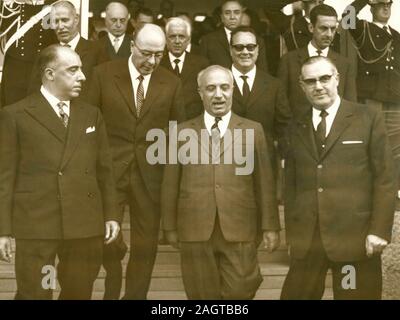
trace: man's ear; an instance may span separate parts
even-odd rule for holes
[[[45,69],[45,70],[43,74],[43,78],[48,79],[46,80],[53,81],[54,79],[54,70],[52,68],[48,67],[46,68]]]
[[[311,31],[309,32],[313,34],[314,28],[313,24],[311,23],[308,24],[308,30]]]

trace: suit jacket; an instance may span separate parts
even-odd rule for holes
[[[251,120],[256,121],[262,124],[271,156],[275,159],[275,154],[274,141],[278,141],[279,145],[282,145],[286,127],[289,123],[292,115],[283,85],[279,79],[273,77],[261,70],[257,68],[255,79],[248,101],[244,100],[236,82],[235,85],[232,110],[238,115]]]
[[[301,48],[306,47],[312,38],[312,34],[308,28],[308,22],[302,14],[296,14],[288,16],[283,13],[282,10],[286,5],[296,2],[298,0],[275,0],[273,1],[265,1],[264,11],[266,16],[279,31],[283,37],[288,51],[292,51]],[[337,32],[331,46],[336,52],[340,52],[340,34]]]
[[[400,100],[400,33],[390,27],[390,34],[373,23],[356,18],[356,28],[348,29],[359,47],[359,55],[363,59],[359,58],[358,68],[357,83],[358,94],[360,99],[371,99],[379,101],[398,104]],[[367,4],[367,0],[357,0],[352,3],[357,13]],[[382,50],[389,46],[389,51]]]
[[[202,56],[197,55],[190,53],[186,53],[185,59],[180,77],[182,85],[182,89],[184,100],[186,119],[191,119],[199,115],[204,111],[203,107],[202,102],[198,93],[197,76],[200,71],[206,68],[209,64],[208,60]],[[166,53],[160,64],[171,72],[175,74],[173,67],[170,62],[168,53]]]
[[[230,52],[230,46],[223,26],[215,31],[208,34],[202,37],[200,41],[200,48],[202,55],[208,59],[211,65],[220,65],[224,67],[229,69],[232,64],[232,60]],[[268,71],[268,69],[266,57],[265,46],[263,39],[257,36],[257,40],[259,44],[259,55],[257,63],[257,66],[265,71]]]
[[[327,255],[332,261],[354,261],[366,258],[365,240],[367,235],[372,234],[390,241],[395,204],[395,196],[396,192],[392,159],[383,119],[380,113],[372,108],[342,100],[341,104],[326,142],[326,148],[320,157],[314,139],[314,130],[312,122],[311,107],[301,118],[294,120],[288,131],[288,152],[285,165],[286,174],[285,207],[285,220],[287,239],[290,246],[292,257],[301,259],[306,255],[310,247],[316,224],[318,222],[323,245]]]
[[[221,146],[221,158],[225,153],[232,154],[234,146],[245,141],[245,129],[254,129],[254,171],[249,175],[237,175],[235,170],[237,166],[234,160],[232,164],[189,164],[185,165],[177,164],[170,164],[166,165],[163,182],[161,207],[164,231],[178,230],[179,241],[205,241],[209,240],[214,229],[216,218],[218,218],[224,238],[228,241],[255,241],[259,230],[280,230],[278,211],[275,196],[275,185],[266,142],[262,128],[260,124],[240,117],[232,113],[231,119],[228,127],[233,133],[233,129],[242,129],[242,142],[235,140]],[[199,151],[209,155],[209,151],[199,139],[202,130],[206,130],[204,122],[204,116],[200,115],[194,119],[185,122],[178,126],[178,130],[185,129],[193,130],[190,138],[196,144]],[[185,142],[180,141],[177,145],[179,149]],[[176,141],[171,143],[176,147]]]
[[[283,82],[292,110],[294,116],[303,112],[307,107],[309,103],[299,83],[299,77],[301,73],[301,68],[302,64],[309,56],[307,47],[304,47],[285,54],[281,59],[278,71],[278,77]],[[344,97],[344,99],[352,101],[357,101],[356,78],[356,74],[355,69],[348,59],[331,50],[329,50],[328,56],[335,64],[340,75],[339,88],[339,95]]]
[[[130,57],[131,53],[131,43],[132,37],[126,33],[123,41],[117,53],[115,51],[113,45],[110,41],[108,35],[104,36],[95,42],[99,49],[99,64],[109,61],[117,59],[122,59]]]
[[[88,93],[88,99],[92,104],[100,107],[104,117],[110,143],[112,149],[117,187],[123,197],[130,185],[130,176],[133,171],[142,177],[152,200],[158,204],[163,170],[163,165],[151,165],[146,158],[147,148],[155,142],[146,140],[146,136],[150,129],[167,129],[170,121],[183,121],[185,117],[184,112],[180,80],[160,65],[152,74],[147,93],[139,118],[137,116],[134,95],[128,65],[128,59],[111,61],[98,66],[95,69]]]
[[[103,119],[98,109],[78,101],[72,101],[68,129],[66,129],[45,98],[39,92],[1,110],[0,116],[0,182],[2,187],[0,191],[0,235],[12,235],[18,239],[78,239],[104,235],[104,220],[113,220],[120,221],[119,211],[116,202],[115,186],[112,169],[112,160]],[[93,132],[87,132],[89,127]]]

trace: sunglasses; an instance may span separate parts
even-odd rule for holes
[[[233,47],[235,51],[240,52],[244,50],[246,47],[247,51],[252,52],[256,49],[258,45],[256,44],[249,44],[245,45],[239,44],[232,44],[231,46]]]

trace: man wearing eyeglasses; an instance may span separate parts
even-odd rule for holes
[[[223,0],[221,7],[221,19],[223,26],[217,30],[208,34],[201,38],[200,43],[200,48],[201,54],[205,56],[209,60],[210,64],[220,65],[226,68],[231,68],[232,62],[229,45],[230,44],[231,34],[233,30],[241,25],[242,15],[246,8],[244,6],[240,0]],[[265,45],[262,39],[259,39],[259,59],[257,63],[258,67],[268,72],[265,48]]]
[[[276,163],[276,154],[274,145],[274,141],[280,141],[284,134],[285,129],[291,118],[291,112],[284,88],[281,81],[271,76],[256,66],[259,54],[259,47],[257,38],[255,32],[252,28],[242,26],[232,31],[231,46],[230,50],[233,62],[231,69],[235,80],[235,87],[233,97],[233,111],[240,116],[256,121],[262,124],[267,141],[270,149],[271,163]]]
[[[285,218],[286,235],[291,257],[290,268],[284,284],[281,299],[321,299],[325,288],[325,279],[328,268],[332,270],[334,299],[380,299],[382,290],[381,253],[390,240],[395,206],[395,181],[392,158],[382,116],[377,109],[347,101],[338,94],[340,75],[332,60],[321,56],[313,56],[302,65],[299,82],[309,102],[308,107],[298,119],[294,120],[288,130],[286,163]]]
[[[302,62],[309,57],[319,55],[332,59],[337,67],[341,76],[341,80],[339,84],[339,94],[349,101],[357,101],[356,86],[356,75],[355,68],[346,57],[340,55],[331,49],[330,46],[335,36],[338,25],[338,17],[334,8],[324,4],[315,7],[311,11],[309,29],[312,34],[312,39],[307,46],[290,52],[282,57],[280,63],[278,70],[278,76],[282,81],[285,87],[286,93],[289,98],[291,108],[294,116],[298,115],[304,108],[308,102],[298,82],[298,75],[299,77]]]
[[[146,150],[154,142],[145,140],[149,130],[157,128],[161,129],[168,128],[170,121],[181,121],[185,119],[180,79],[159,65],[163,55],[166,41],[164,32],[160,27],[153,24],[145,24],[135,32],[131,45],[132,56],[126,60],[117,60],[106,63],[95,68],[93,80],[89,89],[88,99],[92,104],[100,107],[103,113],[113,154],[116,181],[121,205],[128,204],[130,208],[131,238],[130,257],[126,273],[126,282],[125,299],[146,299],[157,249],[160,220],[159,204],[163,165],[150,165],[146,158]]]

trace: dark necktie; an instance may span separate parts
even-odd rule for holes
[[[220,147],[220,143],[221,135],[220,130],[218,126],[218,123],[222,120],[221,117],[215,117],[215,121],[211,128],[212,148],[212,163],[215,164],[219,164]]]
[[[179,67],[180,59],[175,59],[174,61],[175,65],[174,70],[175,74],[179,77],[180,76],[180,72]]]
[[[250,95],[250,90],[249,85],[247,81],[248,76],[243,75],[241,76],[240,76],[243,80],[242,95],[244,100],[247,101]]]
[[[318,149],[320,153],[321,154],[325,146],[326,134],[326,118],[328,115],[329,114],[325,111],[327,110],[322,110],[320,113],[321,120],[317,127],[316,134],[317,139]]]
[[[382,29],[388,34],[391,35],[388,27],[385,25],[385,27],[384,25]]]
[[[319,48],[317,51],[318,56],[321,56],[322,54],[322,52]]]
[[[139,75],[137,78],[138,81],[139,79],[139,85],[138,85],[136,101],[136,106],[137,116],[139,117],[143,106],[144,100],[144,91],[143,82],[144,78],[143,75]]]
[[[66,47],[71,48],[71,45],[67,43],[68,44],[62,44],[62,46]]]
[[[69,118],[67,114],[64,110],[63,107],[67,105],[62,101],[57,104],[57,105],[59,113],[59,117],[61,120],[65,128],[66,127],[68,126],[68,122]]]

